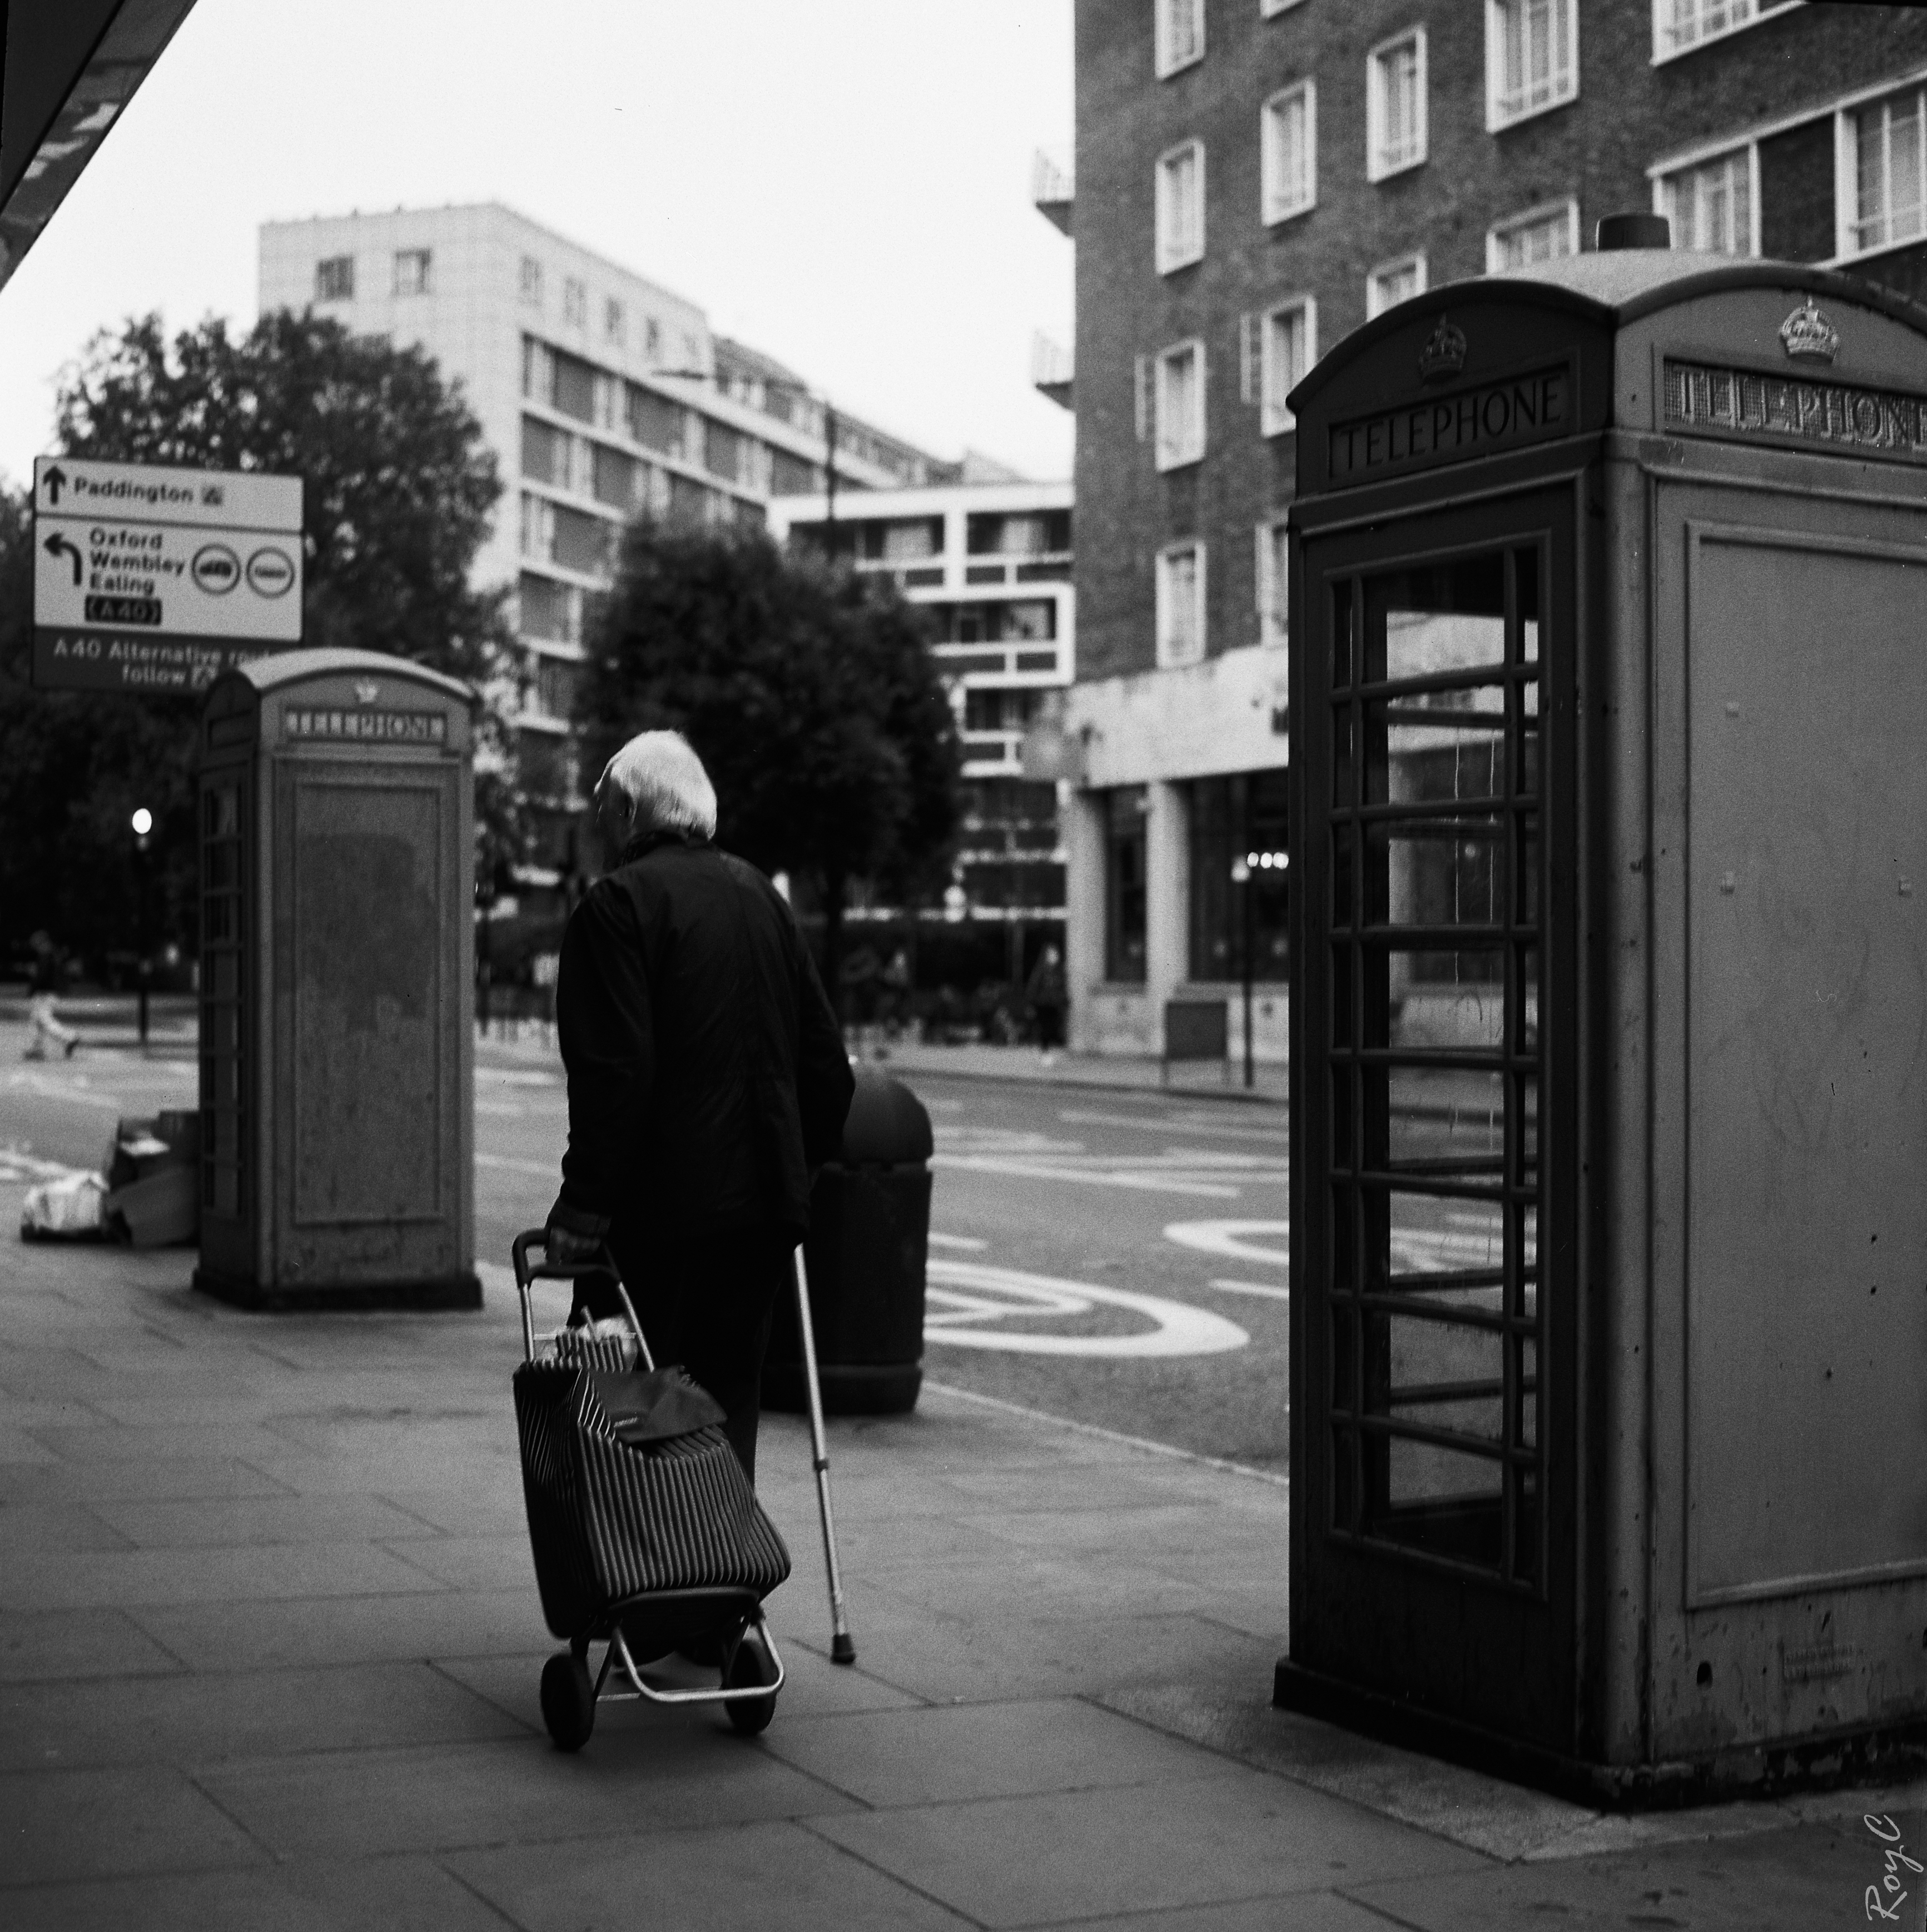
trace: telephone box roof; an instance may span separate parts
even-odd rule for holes
[[[1889,290],[1852,275],[1794,262],[1674,249],[1631,248],[1592,251],[1439,285],[1384,312],[1345,338],[1313,367],[1286,400],[1295,414],[1304,410],[1333,378],[1421,315],[1446,313],[1466,303],[1511,300],[1544,308],[1568,308],[1595,323],[1618,328],[1657,310],[1718,292],[1761,288],[1802,292],[1876,310],[1927,334],[1927,310]]]
[[[464,682],[408,660],[386,654],[346,648],[310,648],[273,653],[239,666],[226,675],[242,676],[263,694],[305,678],[359,672],[425,684],[473,706],[477,700],[476,692]]]

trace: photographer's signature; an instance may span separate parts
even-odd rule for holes
[[[1890,1816],[1863,1814],[1863,1823],[1883,1847],[1885,1870],[1879,1881],[1867,1887],[1865,1897],[1866,1919],[1898,1922],[1900,1907],[1908,1896],[1902,1870],[1917,1875],[1923,1873],[1923,1866],[1908,1855],[1901,1841],[1901,1834]]]

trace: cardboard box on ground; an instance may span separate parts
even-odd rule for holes
[[[198,1236],[200,1116],[192,1111],[167,1111],[149,1120],[120,1120],[101,1174],[71,1175],[31,1190],[23,1204],[21,1232],[23,1240],[122,1240],[143,1247],[192,1243]]]

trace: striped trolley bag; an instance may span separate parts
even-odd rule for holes
[[[751,1733],[767,1725],[784,1674],[761,1604],[790,1574],[791,1558],[779,1532],[763,1510],[722,1429],[723,1408],[679,1366],[655,1366],[625,1289],[627,1332],[608,1334],[614,1324],[566,1329],[537,1352],[528,1287],[532,1279],[587,1272],[529,1263],[530,1234],[514,1244],[527,1354],[512,1382],[532,1550],[545,1621],[571,1650],[550,1658],[542,1681],[544,1716],[557,1744],[573,1750],[587,1740],[598,1700],[630,1695],[659,1702],[721,1701],[737,1730]],[[722,1667],[717,1689],[662,1688],[643,1676],[641,1667],[677,1649],[713,1652]],[[589,1646],[607,1643],[599,1674],[590,1677]]]

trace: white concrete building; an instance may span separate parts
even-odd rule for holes
[[[833,524],[822,496],[779,500],[769,509],[772,533],[850,561],[858,571],[890,577],[908,600],[931,609],[937,626],[936,655],[951,694],[965,749],[964,826],[957,866],[964,916],[976,920],[1035,924],[1063,919],[1064,866],[1057,784],[1025,777],[1019,751],[1028,728],[1076,676],[1074,593],[1072,584],[1072,485],[1001,478],[839,497]],[[965,474],[984,465],[966,458]]]
[[[544,856],[551,868],[570,865],[580,787],[570,724],[587,616],[608,583],[619,530],[635,514],[761,524],[772,501],[823,490],[828,455],[825,403],[779,363],[713,334],[701,307],[495,203],[267,223],[260,232],[259,295],[261,309],[311,308],[353,331],[423,346],[461,386],[509,486],[475,572],[481,585],[512,585],[524,662],[518,736],[524,785],[547,806]],[[959,470],[837,410],[833,458],[839,492],[926,484]]]

